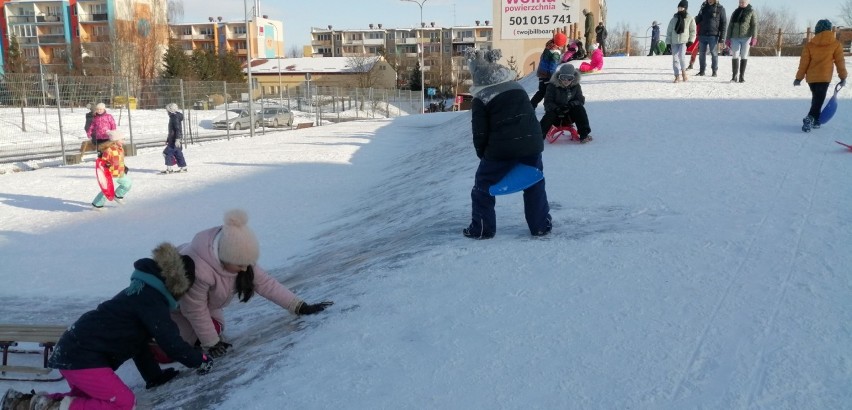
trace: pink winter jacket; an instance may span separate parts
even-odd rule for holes
[[[198,339],[202,346],[210,347],[221,341],[211,320],[212,318],[221,324],[224,332],[225,324],[222,309],[232,301],[236,294],[236,274],[225,271],[218,257],[218,242],[217,237],[221,230],[220,226],[199,232],[190,243],[178,247],[181,254],[191,256],[195,264],[195,281],[188,291],[179,301],[179,310],[172,313],[172,318],[178,326],[183,339],[192,345]],[[259,266],[254,265],[254,289],[257,294],[271,301],[295,314],[303,301],[287,288],[273,278]]]
[[[109,135],[106,133],[111,130],[115,130],[117,127],[114,118],[108,113],[104,112],[103,114],[95,115],[89,128],[87,131],[87,135],[91,138],[93,137],[97,140],[109,140]]]

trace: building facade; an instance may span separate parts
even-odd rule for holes
[[[409,83],[411,74],[419,62],[421,48],[423,52],[423,77],[426,88],[434,88],[436,92],[450,94],[467,91],[470,85],[469,76],[463,54],[466,48],[488,49],[492,48],[493,28],[487,20],[468,26],[440,27],[433,23],[424,23],[420,28],[386,28],[381,24],[370,24],[364,29],[335,29],[331,26],[311,29],[311,45],[305,48],[305,56],[343,57],[360,56],[383,56],[398,74],[397,86],[404,87]]]
[[[252,59],[261,58],[272,58],[283,57],[285,53],[284,48],[283,22],[269,19],[267,15],[253,16],[248,23],[248,29],[244,20],[232,21],[222,21],[222,17],[209,17],[208,22],[196,23],[171,24],[169,28],[172,41],[176,42],[186,54],[190,54],[197,49],[203,49],[217,54],[231,52],[235,53],[242,62],[246,62],[250,47]]]

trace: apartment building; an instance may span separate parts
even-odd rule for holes
[[[166,0],[0,0],[2,11],[0,15],[0,52],[0,71],[1,73],[12,36],[16,39],[31,71],[46,73],[64,73],[85,64],[95,66],[107,64],[132,66],[136,56],[167,47]],[[119,48],[114,44],[123,44]]]
[[[270,58],[283,57],[285,53],[284,48],[283,22],[269,19],[267,15],[253,17],[249,21],[247,29],[245,20],[229,21],[222,21],[222,17],[209,17],[208,22],[198,23],[173,24],[169,26],[171,40],[176,42],[188,55],[197,49],[202,49],[216,53],[234,52],[242,62],[246,62],[250,46],[252,58]]]
[[[463,54],[466,48],[488,49],[492,48],[493,32],[490,21],[486,20],[469,26],[441,27],[433,23],[424,24],[418,28],[386,28],[381,24],[370,24],[365,29],[335,29],[330,25],[326,28],[311,28],[311,45],[305,48],[306,56],[341,57],[382,55],[399,71],[398,85],[403,86],[409,82],[405,73],[413,69],[420,60],[419,48],[423,50],[423,68],[425,87],[448,93],[465,92],[469,86],[469,76]]]

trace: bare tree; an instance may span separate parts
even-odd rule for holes
[[[759,31],[757,35],[758,45],[763,45],[768,46],[777,44],[777,34],[780,28],[782,35],[782,44],[793,45],[800,45],[804,40],[803,29],[797,27],[795,19],[792,13],[787,9],[782,7],[778,9],[768,6],[759,8],[755,7],[755,11],[757,15]],[[776,46],[776,52],[780,51]]]
[[[295,44],[290,46],[290,47],[286,53],[286,57],[291,58],[296,58],[303,57],[303,53],[301,49],[296,45]]]
[[[844,22],[846,26],[852,26],[852,0],[845,0],[841,5],[840,9],[841,11],[840,17]]]
[[[167,18],[170,23],[174,23],[182,21],[184,14],[184,8],[182,0],[168,0],[167,7]]]
[[[359,88],[372,88],[375,84],[378,78],[377,72],[373,69],[379,58],[373,56],[355,55],[346,58],[347,64],[352,72],[356,73],[356,86]]]
[[[627,53],[627,34],[630,30],[627,24],[623,22],[619,22],[613,27],[608,30],[608,35],[606,39],[606,48],[611,56],[612,55],[620,53]],[[630,36],[630,55],[644,55],[645,51],[640,44],[636,36]]]

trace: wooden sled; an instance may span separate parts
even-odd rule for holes
[[[0,380],[11,381],[37,381],[46,382],[59,381],[63,379],[58,371],[48,368],[48,359],[56,344],[68,326],[54,325],[34,325],[0,324],[0,349],[2,349],[2,365],[0,365]],[[23,360],[29,364],[21,365],[9,365],[10,354],[14,356],[29,354],[41,354],[41,361],[36,365],[34,360]],[[20,343],[38,344],[38,348],[21,348]]]

